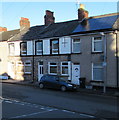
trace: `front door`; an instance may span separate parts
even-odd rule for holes
[[[72,63],[72,83],[79,85],[80,85],[79,79],[80,77],[80,64],[78,63]]]
[[[14,63],[12,62],[8,62],[8,74],[10,77],[10,78],[14,79],[15,76],[14,71]]]
[[[43,62],[42,61],[38,63],[38,81],[40,81],[40,80],[43,75]]]

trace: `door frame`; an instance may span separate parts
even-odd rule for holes
[[[73,82],[73,69],[74,65],[78,65],[79,69],[79,75],[78,82],[77,82],[79,86],[80,84],[79,80],[80,76],[80,72],[81,74],[80,69],[80,63],[72,63],[72,84]]]
[[[42,77],[44,72],[43,69],[43,61],[39,61],[38,64],[38,80],[39,82],[41,77]],[[42,65],[39,63],[42,62]],[[42,69],[39,68],[41,67]],[[39,73],[41,73],[42,71],[42,74]],[[39,71],[41,70],[41,72]],[[42,76],[40,76],[41,74]]]

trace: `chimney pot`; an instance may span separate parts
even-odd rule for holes
[[[23,29],[28,29],[30,26],[30,22],[28,18],[21,17],[20,23],[20,27],[21,31]]]
[[[78,17],[79,21],[82,21],[83,19],[88,17],[88,11],[85,10],[84,4],[80,4],[80,8],[78,10]]]
[[[0,27],[0,32],[7,31],[7,28],[5,27]]]
[[[46,10],[46,16],[45,14],[44,19],[45,25],[49,25],[54,23],[55,22],[55,18],[53,14],[55,12],[52,12],[48,10]]]

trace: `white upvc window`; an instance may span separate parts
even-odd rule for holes
[[[36,41],[36,55],[42,55],[43,53],[43,42],[41,41]]]
[[[80,38],[73,38],[72,41],[72,52],[75,53],[80,53],[80,48],[81,50],[80,43]]]
[[[48,73],[51,74],[57,75],[58,67],[57,68],[57,63],[55,62],[49,62],[48,67]]]
[[[27,42],[21,42],[20,45],[20,51],[21,55],[27,55]]]
[[[92,37],[92,52],[103,52],[103,42],[102,37]]]
[[[51,40],[51,54],[58,54],[59,52],[59,39],[54,39],[56,40]]]
[[[31,74],[32,68],[31,69],[32,65],[31,67],[31,61],[28,61],[24,62],[24,73],[27,74]]]
[[[61,75],[62,75],[66,76],[64,75],[69,76],[69,71],[70,67],[69,66],[69,62],[61,62]]]
[[[18,63],[17,61],[17,71],[18,73],[31,74],[32,68],[31,69],[32,65],[31,67],[31,61],[27,61],[23,62],[19,61]]]
[[[103,81],[103,63],[92,63],[92,80],[97,81]]]
[[[12,56],[15,54],[15,47],[14,43],[9,43],[8,45],[9,51],[9,55]]]

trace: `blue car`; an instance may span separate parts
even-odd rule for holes
[[[45,88],[49,88],[60,89],[61,91],[72,90],[77,90],[77,85],[73,84],[67,80],[61,78],[60,76],[56,75],[43,75],[40,80],[39,85],[41,89]]]

